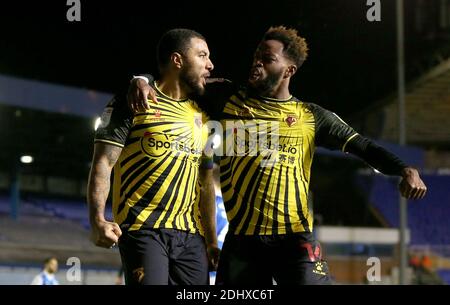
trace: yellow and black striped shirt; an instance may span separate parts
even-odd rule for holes
[[[125,97],[116,96],[106,107],[102,117],[101,124],[96,133],[95,142],[102,142],[123,147],[121,154],[114,168],[112,197],[114,221],[118,223],[124,230],[138,230],[152,228],[171,228],[190,232],[203,234],[199,213],[199,185],[198,181],[199,167],[207,134],[203,124],[206,119],[193,99],[175,100],[165,95],[153,84],[157,94],[158,104],[151,103],[151,110],[138,114],[133,117],[127,107]]]
[[[246,89],[240,89],[227,98],[222,112],[213,111],[209,114],[216,120],[220,119],[224,132],[223,143],[223,154],[220,163],[222,193],[229,223],[229,232],[234,234],[257,235],[271,235],[304,232],[312,232],[313,222],[313,214],[308,202],[310,173],[315,147],[320,145],[332,149],[345,149],[346,144],[358,134],[335,114],[316,105],[302,102],[293,97],[286,100],[279,100],[250,95]],[[269,155],[261,153],[261,146],[256,154],[251,152],[252,146],[264,136],[267,140],[265,148],[273,150]],[[239,134],[237,126],[246,126],[245,139]],[[245,146],[243,151],[238,155],[240,146]],[[230,143],[234,143],[234,147],[230,147]]]

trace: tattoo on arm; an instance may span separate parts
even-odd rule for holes
[[[104,215],[105,206],[110,189],[110,178],[112,170],[120,155],[122,150],[122,148],[112,145],[101,143],[95,143],[94,153],[88,184],[87,199],[89,207],[89,213],[91,224],[96,220],[104,220]]]

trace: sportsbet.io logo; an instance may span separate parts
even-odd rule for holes
[[[141,148],[144,153],[151,157],[158,158],[163,156],[169,151],[173,151],[178,154],[179,153],[183,153],[197,155],[201,155],[202,152],[200,148],[196,149],[191,147],[184,142],[177,139],[169,139],[169,136],[167,134],[156,132],[145,132],[144,136],[141,140]]]
[[[171,147],[171,144],[167,135],[162,133],[149,132],[145,132],[144,136],[141,140],[141,148],[143,152],[152,157],[158,158],[164,156]]]

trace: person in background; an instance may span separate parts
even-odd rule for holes
[[[35,276],[32,282],[31,281],[31,285],[59,285],[59,282],[55,279],[55,274],[58,270],[58,262],[56,258],[54,257],[49,257],[51,258],[47,258],[44,262],[44,268],[42,272]]]
[[[421,285],[441,285],[445,283],[442,280],[438,275],[433,269],[433,263],[429,255],[423,255],[421,259],[420,258],[420,263],[418,267],[415,272],[415,279],[412,284]]]

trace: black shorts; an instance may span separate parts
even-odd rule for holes
[[[125,231],[119,240],[119,246],[125,277],[126,285],[209,285],[208,264],[204,238],[200,235],[172,229],[155,229],[153,230]]]
[[[229,233],[226,237],[223,246],[219,262],[216,280],[216,285],[244,285],[248,284],[265,285],[272,285],[274,280],[279,285],[331,284],[327,264],[322,258],[321,248],[319,243],[313,239],[311,234],[305,233],[284,235],[250,236],[233,235]]]

